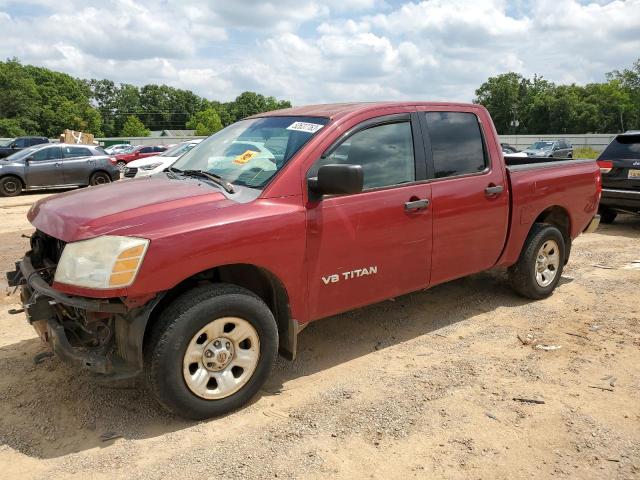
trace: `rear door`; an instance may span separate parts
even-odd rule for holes
[[[605,188],[640,191],[640,134],[626,134],[622,135],[618,135],[605,149],[598,158],[598,162],[606,162],[610,162],[610,170],[606,171],[609,167],[608,163],[602,176],[603,184]]]
[[[28,188],[37,187],[41,187],[60,186],[65,184],[62,165],[62,159],[61,148],[57,146],[39,148],[30,156],[28,161],[25,161],[25,175]]]
[[[94,159],[91,150],[84,146],[79,145],[77,146],[63,146],[63,167],[65,183],[69,185],[86,185],[93,170],[94,166]]]
[[[322,164],[354,164],[362,166],[364,174],[364,191],[357,194],[325,197],[317,201],[310,201],[307,206],[307,236],[309,300],[308,305],[310,319],[317,319],[428,286],[429,279],[431,248],[431,212],[429,208],[431,187],[426,181],[424,149],[416,116],[408,113],[374,118],[354,127],[329,154],[318,159],[307,173],[307,178],[314,177]]]
[[[489,125],[485,131],[476,110],[471,107],[466,112],[464,107],[459,111],[452,111],[431,109],[420,113],[424,134],[432,189],[433,241],[431,268],[431,284],[440,283],[491,268],[498,260],[506,240],[509,210],[507,184],[496,141]]]

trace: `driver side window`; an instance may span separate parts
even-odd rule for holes
[[[328,156],[317,161],[309,172],[308,177],[315,177],[320,166],[332,164],[345,164],[362,166],[364,177],[364,189],[380,188],[407,183],[415,181],[415,164],[411,126],[409,121],[377,125],[358,132],[349,137]]]

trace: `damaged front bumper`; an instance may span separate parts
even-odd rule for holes
[[[15,270],[6,274],[9,286],[21,288],[20,297],[27,320],[34,328],[42,340],[47,343],[55,354],[65,362],[98,374],[121,377],[135,376],[142,369],[142,340],[145,327],[152,309],[157,302],[151,302],[147,306],[131,309],[119,299],[97,299],[68,295],[51,287],[41,274],[44,269],[35,269],[28,253],[21,261],[17,262]],[[94,346],[76,345],[65,326],[70,323],[68,318],[97,318],[108,331],[108,335],[103,335],[103,344]]]

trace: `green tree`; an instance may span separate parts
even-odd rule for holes
[[[526,95],[527,80],[523,78],[519,73],[511,72],[510,73],[502,74],[495,77],[491,77],[476,90],[476,97],[473,103],[478,103],[484,106],[490,111],[495,125],[499,133],[506,133],[510,131],[512,121],[516,120],[520,121],[519,114],[525,105],[521,102]]]
[[[229,104],[229,110],[234,121],[242,119],[255,114],[279,109],[292,107],[290,101],[278,101],[273,97],[266,97],[258,93],[246,91],[240,94],[234,101]]]
[[[212,105],[204,110],[201,111],[192,116],[186,124],[187,128],[195,130],[197,135],[202,136],[208,136],[218,131],[223,128],[222,122],[216,109]]]
[[[126,137],[145,137],[150,135],[150,130],[146,128],[144,124],[134,115],[130,115],[125,122],[122,130],[119,136]]]

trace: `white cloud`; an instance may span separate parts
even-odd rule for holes
[[[0,57],[19,56],[24,62],[56,68],[84,78],[105,78],[137,84],[156,82],[191,89],[210,98],[229,100],[247,88],[293,100],[297,104],[327,101],[391,99],[433,99],[470,101],[476,88],[489,76],[512,70],[531,77],[535,72],[553,81],[583,83],[602,80],[605,72],[629,66],[640,54],[640,0],[584,2],[573,0],[515,0],[434,0],[391,4],[382,0],[282,0],[275,2],[214,0],[207,2],[192,0],[73,0],[66,2],[43,0],[21,2],[0,0],[0,30],[4,33],[0,48]]]

